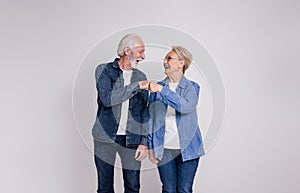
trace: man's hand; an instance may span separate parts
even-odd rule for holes
[[[148,147],[143,145],[139,145],[136,151],[135,158],[137,161],[141,161],[147,157],[148,153]]]
[[[162,160],[160,159],[158,159],[154,157],[154,152],[151,148],[151,150],[149,150],[149,157],[150,161],[154,164],[156,164],[160,161]]]
[[[147,90],[149,86],[149,81],[147,80],[143,80],[145,81],[139,81],[139,88],[142,89]]]

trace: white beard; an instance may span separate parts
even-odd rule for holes
[[[129,61],[131,65],[132,68],[137,69],[138,69],[138,62],[136,65],[136,60],[138,59],[134,59],[130,57],[129,56]]]
[[[133,66],[132,64],[132,68],[137,69],[138,69],[138,65],[136,64],[134,64]]]

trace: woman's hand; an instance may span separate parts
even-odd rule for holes
[[[158,159],[154,157],[154,152],[152,148],[150,151],[149,149],[149,157],[150,161],[154,164],[156,164],[160,161],[162,160],[160,159]]]
[[[143,145],[138,145],[138,147],[135,154],[135,158],[137,161],[141,161],[147,157],[148,151],[148,147]]]
[[[163,87],[162,85],[152,82],[149,83],[149,88],[150,92],[161,92],[161,91]]]

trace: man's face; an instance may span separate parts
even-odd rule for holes
[[[136,43],[138,43],[137,46],[134,47],[130,49],[131,51],[130,50],[129,60],[131,64],[132,67],[135,68],[136,68],[139,62],[145,59],[145,48],[144,44],[141,40]]]

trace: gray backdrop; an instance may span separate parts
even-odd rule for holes
[[[41,1],[1,0],[0,13],[0,101],[1,128],[0,143],[1,152],[0,171],[0,192],[11,193],[23,192],[38,193],[81,193],[96,192],[96,172],[91,151],[83,141],[75,125],[72,108],[72,91],[78,70],[87,53],[101,40],[120,29],[146,24],[154,24],[170,26],[184,31],[200,41],[206,47],[216,63],[224,81],[226,93],[226,117],[221,134],[213,147],[202,160],[195,181],[195,192],[210,193],[280,193],[284,192],[295,193],[300,191],[299,181],[300,177],[299,165],[300,161],[298,138],[299,126],[300,90],[298,84],[300,80],[298,73],[300,69],[297,53],[300,49],[299,34],[300,2],[295,0],[284,0],[178,1],[139,1],[135,0],[121,1],[69,1],[65,0]],[[142,193],[151,193],[161,191],[156,169],[142,171]],[[120,177],[121,171],[116,169],[116,191],[121,192],[122,181]]]

